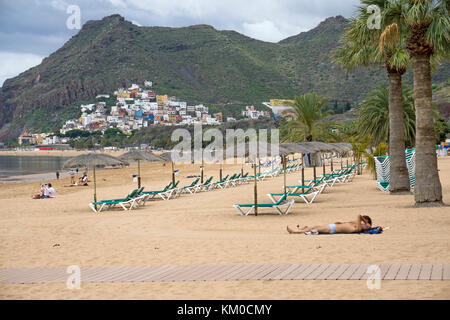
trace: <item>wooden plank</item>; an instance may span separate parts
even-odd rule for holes
[[[448,264],[444,265],[443,266],[443,275],[442,280],[450,280],[450,265]]]
[[[348,280],[359,280],[363,277],[367,270],[370,265],[368,264],[361,264],[349,278]]]
[[[163,267],[159,269],[146,277],[145,281],[152,282],[154,282],[157,278],[162,276],[172,271],[177,266],[163,266]]]
[[[185,274],[192,271],[192,269],[196,269],[196,266],[176,266],[168,272],[163,273],[159,276],[154,278],[154,280],[159,282],[160,281],[165,282],[166,280],[171,281],[177,280],[181,280],[185,279],[181,277],[177,277],[181,274]]]
[[[431,277],[430,275],[430,280],[442,280],[443,278],[443,265],[441,264],[437,264],[439,265],[433,265],[432,270]]]
[[[167,278],[170,282],[170,280],[175,279],[184,280],[184,278],[182,277],[176,278],[181,274],[186,274],[190,273],[194,269],[198,268],[198,266],[175,266],[175,267],[167,271],[153,277],[152,281],[157,282],[162,282],[166,281]]]
[[[380,265],[381,273],[381,279],[382,281],[388,272],[391,266],[391,264],[382,264]]]
[[[230,280],[241,280],[246,279],[246,277],[259,270],[264,267],[264,265],[258,264],[253,264],[255,265],[250,265],[248,269],[243,270],[235,275],[231,278],[227,279]]]
[[[150,274],[150,272],[154,272],[156,270],[160,268],[161,267],[151,266],[146,266],[148,267],[144,267],[140,270],[139,274],[134,275],[132,279],[128,280],[128,282],[144,282],[141,280]]]
[[[168,266],[151,266],[147,269],[142,271],[141,275],[135,278],[134,281],[135,282],[145,282],[155,274],[163,270]]]
[[[184,279],[180,281],[194,281],[198,279],[199,275],[210,268],[210,266],[206,266],[202,265],[204,266],[198,266],[198,267],[191,270],[191,272],[184,274]],[[181,275],[180,276],[181,278]]]
[[[209,275],[214,274],[218,274],[216,273],[224,268],[224,266],[222,265],[216,265],[214,266],[208,266],[204,271],[199,273],[197,276],[196,282],[197,281],[205,281],[204,279],[208,277]],[[225,266],[228,267],[230,266]]]
[[[431,276],[432,266],[431,264],[424,264],[421,269],[419,277],[419,280],[429,280]]]
[[[377,264],[371,264],[373,265],[368,265],[363,275],[361,276],[359,280],[368,280],[370,276],[372,280],[376,276],[372,273],[375,272],[379,272],[379,276],[380,276],[379,280],[381,280],[381,275],[382,271],[381,270],[381,266]],[[369,267],[372,267],[370,266],[374,266],[378,269],[375,269],[371,270],[371,273],[368,273]]]
[[[287,264],[283,264],[285,265],[278,265],[278,267],[271,272],[270,272],[260,279],[263,280],[272,280],[279,275],[280,275],[293,265]]]
[[[395,280],[406,280],[410,269],[411,268],[411,264],[402,264],[395,278]]]
[[[334,271],[327,276],[326,279],[327,280],[337,280],[350,266],[350,264],[340,264],[342,265],[338,265],[338,266],[335,271]]]
[[[238,265],[223,265],[218,269],[213,272],[211,272],[202,277],[203,279],[203,281],[215,281],[215,279],[219,278],[234,270],[237,266]]]
[[[311,264],[306,267],[307,268],[301,269],[297,269],[296,272],[292,273],[289,277],[293,280],[302,280],[310,274],[315,270],[320,267],[321,264]]]
[[[103,270],[99,270],[99,272],[94,275],[93,274],[91,278],[92,280],[90,282],[98,283],[103,282],[109,282],[109,278],[110,280],[111,278],[119,275],[123,272],[127,270],[129,268],[124,266],[125,267],[111,267]]]
[[[312,272],[304,277],[303,280],[316,280],[317,277],[329,267],[329,264],[322,264]]]
[[[421,268],[421,265],[419,264],[413,264],[410,269],[408,274],[406,280],[418,280]]]
[[[220,279],[222,280],[229,280],[236,277],[239,274],[243,272],[253,266],[254,265],[240,265],[240,266],[231,272],[229,273],[225,276]]]
[[[382,280],[394,280],[401,266],[400,264],[392,264],[385,276]]]
[[[327,268],[318,276],[317,276],[315,280],[324,280],[328,278],[328,276],[329,276],[338,269],[339,265],[335,264],[329,264]]]
[[[216,275],[216,276],[214,279],[214,281],[222,281],[227,280],[227,278],[242,269],[247,267],[247,265],[236,265],[227,270],[225,270],[220,274]]]
[[[21,268],[17,269],[12,269],[6,274],[5,278],[5,283],[8,284],[20,284],[33,283],[33,276],[38,277],[43,274],[52,274],[53,272],[53,268],[52,270],[39,268],[29,269],[24,268]]]
[[[119,277],[113,277],[111,282],[134,282],[134,280],[140,276],[145,269],[145,267],[130,267],[128,271],[126,273],[122,273]]]
[[[82,282],[94,282],[94,280],[109,270],[112,267],[82,267],[81,270],[81,276]]]
[[[337,279],[338,280],[349,280],[349,279],[353,274],[359,267],[359,264],[351,264],[346,270],[345,272],[340,275]]]
[[[269,273],[277,269],[278,265],[272,264],[273,265],[267,264],[269,265],[266,265],[262,268],[251,274],[246,276],[247,277],[243,280],[262,280],[260,279]]]

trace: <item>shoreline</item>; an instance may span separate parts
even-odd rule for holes
[[[44,156],[67,157],[72,157],[93,152],[105,154],[111,154],[114,156],[119,156],[126,152],[124,151],[101,151],[79,150],[46,150],[38,151],[34,150],[30,151],[4,151],[0,150],[0,156]]]

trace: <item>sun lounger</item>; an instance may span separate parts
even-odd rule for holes
[[[89,203],[90,208],[95,212],[99,212],[103,211],[108,210],[117,206],[118,205],[124,210],[130,210],[138,206],[139,203],[143,198],[141,194],[143,188],[139,189],[134,190],[124,198],[117,199],[103,200],[95,202]]]
[[[163,190],[153,191],[146,191],[142,192],[143,194],[148,196],[147,200],[148,199],[152,199],[158,196],[162,199],[165,200],[171,199],[173,195],[176,194],[177,188],[178,183],[179,185],[179,181],[177,181],[172,187],[172,182],[167,185]]]
[[[278,214],[282,215],[283,214],[288,214],[294,203],[294,200],[286,201],[287,195],[288,194],[284,194],[276,203],[268,204],[257,204],[258,209],[259,208],[272,208],[276,210]],[[240,215],[244,215],[246,216],[250,214],[255,208],[255,204],[236,204],[232,205],[234,206]],[[286,210],[284,212],[280,209],[283,207],[286,207]],[[244,212],[241,208],[249,208],[248,210]]]
[[[314,191],[313,187],[308,187],[305,192],[289,192],[286,194],[284,193],[271,193],[267,194],[272,201],[272,202],[277,203],[279,200],[276,199],[277,196],[283,197],[287,195],[287,197],[300,197],[304,202],[308,204],[312,203],[320,192],[319,190]],[[295,186],[293,187],[286,187],[289,188],[295,188],[297,191],[299,186]]]
[[[226,176],[221,179],[223,180],[220,180],[214,183],[211,183],[209,186],[209,190],[211,190],[215,189],[220,188],[221,185],[228,180],[229,174],[226,175]]]
[[[210,176],[205,182],[201,184],[197,184],[194,188],[194,193],[201,191],[207,191],[209,189],[209,185],[210,185],[213,178],[213,176]]]
[[[183,187],[181,192],[187,193],[191,193],[192,195],[193,191],[193,190],[198,183],[198,181],[201,179],[199,178],[198,178],[194,180],[191,184],[192,185],[186,186]]]

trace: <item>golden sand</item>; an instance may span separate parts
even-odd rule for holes
[[[296,263],[366,263],[370,264],[393,263],[450,264],[450,207],[415,209],[413,195],[391,196],[378,190],[369,173],[365,172],[349,183],[337,185],[318,197],[313,204],[296,203],[288,216],[280,216],[266,209],[258,216],[239,216],[232,205],[236,203],[251,203],[253,199],[253,183],[233,188],[183,196],[169,201],[159,200],[148,202],[146,206],[132,211],[109,211],[99,214],[92,212],[88,206],[93,197],[93,183],[88,187],[63,187],[69,184],[69,178],[53,181],[57,194],[56,199],[32,200],[31,194],[39,191],[39,182],[28,182],[0,185],[0,264],[1,268],[65,267],[75,265],[90,267],[111,266]],[[81,290],[68,290],[64,284],[12,285],[0,285],[0,298],[5,299],[440,299],[450,299],[450,281],[383,281],[380,290],[368,290],[365,281],[223,281],[217,282],[139,283],[116,283],[82,284]],[[373,224],[391,227],[381,235],[323,235],[319,236],[291,235],[286,232],[286,225],[313,225],[353,220],[359,213],[372,216]],[[137,186],[131,175],[137,172],[136,167],[98,171],[97,190],[99,200],[122,197]],[[171,167],[158,164],[142,164],[142,181],[147,190],[159,190],[170,181]],[[259,203],[269,202],[268,192],[282,192],[283,176],[258,183]],[[444,201],[450,202],[450,157],[439,159],[440,178],[443,187]],[[188,185],[192,180],[185,177],[199,172],[199,165],[180,165],[180,185]],[[205,175],[218,177],[219,165],[206,165]],[[288,185],[299,184],[300,171],[287,175]],[[223,175],[240,171],[240,165],[227,165]],[[312,177],[312,170],[307,169],[307,177]]]

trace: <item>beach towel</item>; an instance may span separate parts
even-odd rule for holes
[[[379,234],[383,232],[383,228],[380,226],[376,226],[378,227],[371,228],[367,230],[361,233],[368,234]]]

